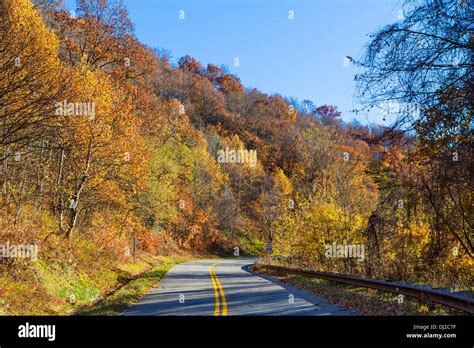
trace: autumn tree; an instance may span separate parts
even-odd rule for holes
[[[222,92],[227,95],[231,93],[238,92],[243,92],[243,87],[239,79],[235,76],[231,74],[224,72],[222,68],[216,66],[211,64],[208,64],[206,71],[204,75],[208,78],[211,83]]]
[[[450,91],[443,100],[449,104],[454,104],[463,99],[466,103],[465,93],[472,84],[472,64],[471,53],[474,48],[471,32],[472,23],[471,8],[467,1],[440,1],[422,0],[420,1],[405,1],[404,12],[404,19],[386,26],[372,35],[362,59],[357,62],[362,71],[355,77],[360,100],[367,110],[375,106],[387,112],[392,108],[396,117],[393,121],[395,125],[414,127],[419,118],[424,116],[416,110],[425,110],[438,105],[444,101],[439,98],[440,91]]]
[[[62,81],[62,67],[58,57],[58,40],[44,25],[40,16],[33,8],[32,3],[26,0],[7,0],[0,3],[1,22],[0,27],[0,117],[1,124],[0,143],[1,150],[0,159],[6,159],[12,157],[17,151],[24,154],[28,152],[26,147],[39,140],[45,129],[46,124],[55,116],[55,103],[60,100],[63,92],[67,87]]]
[[[472,36],[469,29],[472,25],[471,9],[466,1],[408,1],[405,6],[404,20],[387,26],[374,34],[363,58],[359,63],[363,73],[356,75],[360,99],[368,109],[376,105],[383,110],[391,109],[395,117],[391,128],[413,132],[418,138],[416,149],[411,155],[412,160],[418,163],[416,170],[421,181],[412,184],[424,193],[424,200],[430,207],[435,217],[432,226],[437,237],[432,240],[446,239],[445,230],[451,235],[465,252],[472,257],[472,222],[468,219],[469,211],[466,207],[472,205],[470,190],[471,173],[467,168],[472,161],[471,97],[472,89]],[[446,246],[438,245],[431,250],[438,256]],[[459,161],[452,158],[462,154],[463,160]],[[454,179],[453,172],[459,173]]]
[[[181,57],[178,62],[178,67],[184,71],[191,73],[198,73],[201,69],[202,67],[200,62],[194,58],[188,55]]]

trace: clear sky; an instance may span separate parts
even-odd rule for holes
[[[204,64],[225,65],[240,78],[246,87],[254,87],[269,94],[278,93],[282,95],[311,100],[317,105],[326,104],[337,105],[345,121],[356,119],[363,123],[372,122],[383,123],[380,117],[374,113],[370,115],[356,115],[349,112],[355,107],[353,78],[357,68],[343,65],[344,56],[359,57],[370,33],[384,25],[397,21],[401,5],[399,0],[124,0],[136,29],[136,36],[142,42],[152,47],[164,48],[171,51],[173,61],[187,54],[199,59]],[[65,0],[69,9],[75,9],[75,0]],[[234,66],[234,58],[239,59],[239,66]],[[289,19],[290,11],[294,11],[294,19]]]

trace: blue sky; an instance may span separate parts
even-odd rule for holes
[[[140,41],[152,47],[160,47],[170,50],[174,61],[187,54],[199,59],[204,64],[225,65],[240,78],[246,87],[254,87],[269,94],[278,93],[282,95],[311,100],[317,105],[326,104],[337,105],[345,121],[356,119],[363,123],[374,122],[383,123],[381,117],[374,113],[367,115],[356,115],[349,112],[355,107],[353,77],[357,68],[343,65],[343,58],[348,55],[355,58],[359,57],[370,33],[382,26],[397,21],[401,5],[400,0],[124,0],[136,29],[136,35]],[[75,9],[75,0],[65,0],[69,9]],[[234,66],[234,57],[239,59],[239,67]],[[294,11],[294,19],[289,19],[289,11]],[[184,20],[179,18],[180,10],[184,11]]]

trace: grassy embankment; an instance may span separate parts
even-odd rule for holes
[[[168,270],[178,263],[200,257],[194,255],[156,256],[141,251],[137,256],[125,260],[95,259],[87,263],[67,260],[55,261],[40,259],[33,261],[25,261],[25,268],[17,271],[11,270],[4,270],[0,276],[0,315],[72,315],[76,314],[95,315],[117,315],[130,305],[135,302],[162,279]]]

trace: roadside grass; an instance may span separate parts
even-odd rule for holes
[[[133,304],[135,303],[163,278],[172,267],[178,263],[189,260],[186,258],[177,258],[177,259],[161,257],[163,263],[155,266],[125,283],[101,300],[91,306],[79,310],[74,314],[79,315],[92,315],[113,316],[118,315]]]
[[[216,257],[216,254],[208,251],[183,248],[166,236],[154,246],[144,246],[131,255],[125,252],[130,241],[125,237],[113,243],[106,243],[107,238],[116,236],[114,229],[102,229],[98,227],[84,234],[79,234],[71,241],[66,240],[63,235],[52,233],[57,227],[57,221],[48,213],[31,208],[31,215],[19,222],[15,229],[15,234],[5,227],[5,222],[0,219],[0,240],[6,240],[14,244],[32,243],[38,245],[39,252],[36,258],[0,258],[0,316],[41,315],[115,315],[124,306],[136,300],[161,279],[170,268],[177,263],[190,260]]]
[[[180,262],[200,258],[205,256],[184,253],[167,257],[154,255],[144,252],[139,252],[135,257],[122,260],[112,259],[102,255],[80,253],[81,260],[75,259],[46,257],[35,261],[21,260],[21,265],[7,269],[0,269],[0,315],[114,315],[119,313],[121,308],[137,300],[162,278],[171,267]]]
[[[379,315],[383,316],[400,315],[421,315],[425,316],[434,315],[464,315],[463,312],[442,305],[431,303],[422,303],[415,299],[404,295],[403,300],[400,304],[399,299],[396,294],[362,287],[343,284],[315,278],[308,278],[297,275],[292,275],[272,270],[267,269],[263,266],[256,266],[252,269],[260,273],[269,275],[298,288],[305,290],[322,297],[329,302],[354,311],[361,315]]]

